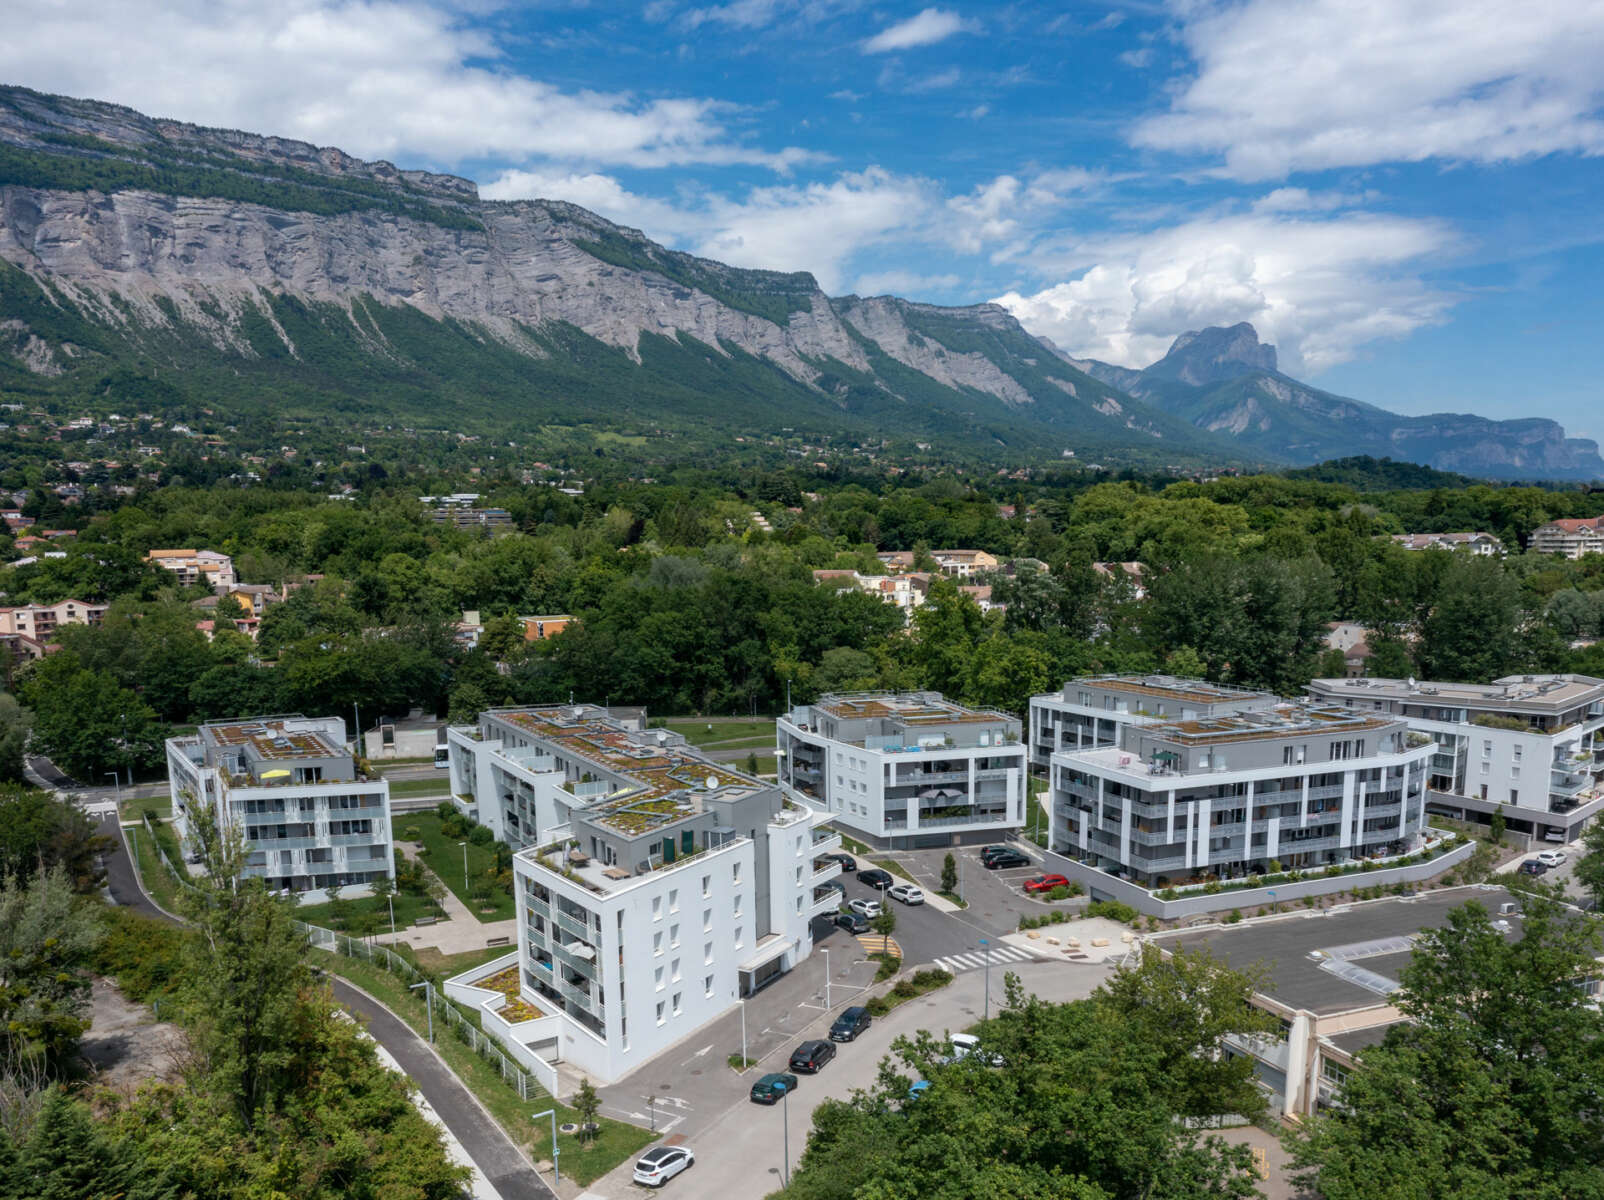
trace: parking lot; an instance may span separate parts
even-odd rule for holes
[[[988,870],[980,862],[981,845],[957,848],[890,852],[875,857],[890,857],[902,865],[928,894],[938,890],[945,854],[953,853],[959,872],[958,894],[966,900],[968,907],[953,916],[973,930],[975,938],[1016,931],[1020,915],[1039,915],[1057,908],[1078,912],[1085,905],[1085,897],[1050,903],[1026,896],[1022,891],[1023,882],[1036,875],[1058,871],[1052,856],[1026,841],[1007,842],[1031,858],[1031,866]],[[939,954],[952,953],[948,948]]]

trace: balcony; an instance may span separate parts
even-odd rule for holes
[[[559,908],[555,914],[555,919],[558,926],[577,937],[588,941],[595,936],[591,927],[584,921],[569,914]]]
[[[1549,792],[1552,797],[1573,798],[1589,788],[1594,782],[1592,776],[1585,772],[1565,772],[1555,771],[1551,777]]]
[[[817,854],[837,852],[841,849],[842,842],[840,833],[833,830],[815,829],[812,834],[812,850]]]
[[[822,888],[815,891],[809,910],[809,917],[832,914],[838,910],[844,895],[832,888]]]
[[[589,991],[575,986],[565,981],[559,981],[560,994],[567,1000],[587,1011],[598,1011],[601,1006],[599,1001],[593,999]]]
[[[816,886],[839,876],[842,871],[842,865],[837,859],[816,859],[813,864],[811,883]]]

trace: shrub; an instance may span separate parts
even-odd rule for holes
[[[1069,919],[1069,914],[1061,910],[1055,911],[1051,914],[1051,921],[1055,924],[1063,923]]]
[[[1178,893],[1174,887],[1165,887],[1156,893],[1161,900],[1173,900],[1177,898]]]
[[[1071,897],[1077,897],[1084,894],[1085,890],[1080,881],[1071,881],[1068,892]]]
[[[1271,874],[1279,874],[1282,869],[1280,860],[1272,858],[1268,863],[1268,869]]]
[[[467,838],[473,845],[482,847],[489,844],[493,839],[493,835],[488,827],[481,825],[476,825]]]
[[[1049,890],[1047,894],[1047,899],[1051,901],[1059,901],[1067,899],[1070,895],[1070,889],[1066,886],[1058,886]]]
[[[402,835],[402,840],[413,842],[420,841],[422,836],[420,828],[416,825],[409,824],[403,828]]]
[[[1222,889],[1222,885],[1217,878],[1211,877],[1204,885],[1202,889],[1205,894],[1218,894]]]
[[[460,839],[465,832],[464,825],[460,817],[454,815],[442,821],[441,826],[441,836],[451,839]]]
[[[1118,901],[1094,901],[1087,906],[1086,916],[1101,917],[1128,924],[1133,922],[1140,916],[1133,907]]]
[[[1315,898],[1312,896],[1304,896],[1302,899],[1302,904],[1306,907],[1313,907],[1315,903]]]
[[[916,997],[919,993],[919,989],[913,981],[907,978],[897,981],[892,990],[893,994],[906,999]]]
[[[1240,909],[1233,909],[1224,919],[1224,923],[1229,924],[1234,924],[1240,922],[1243,918]]]
[[[437,804],[435,810],[436,814],[442,821],[450,819],[459,815],[456,807],[453,802],[446,800]]]
[[[929,989],[945,985],[951,982],[953,978],[952,973],[936,968],[926,968],[916,973],[912,978],[915,985],[922,989]]]
[[[890,1011],[891,1006],[884,997],[876,996],[867,1001],[864,1006],[871,1016],[881,1017]]]

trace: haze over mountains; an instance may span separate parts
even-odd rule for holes
[[[1277,372],[1274,352],[1245,325],[1184,334],[1162,361],[1139,371],[1063,356],[994,304],[946,308],[889,297],[827,297],[811,276],[739,269],[673,251],[569,203],[481,201],[472,182],[360,160],[298,142],[153,119],[121,107],[0,87],[0,386],[17,391],[277,407],[314,416],[321,411],[512,432],[562,421],[753,435],[780,431],[909,442],[920,437],[987,455],[1076,455],[1142,463],[1304,463],[1365,452],[1483,476],[1562,478],[1604,476],[1596,445],[1541,419],[1499,422],[1472,416],[1404,417],[1312,388]]]

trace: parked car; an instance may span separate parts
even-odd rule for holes
[[[1016,851],[1015,847],[1005,844],[992,844],[983,848],[980,853],[980,858],[983,860],[999,853],[1011,853]]]
[[[871,919],[881,915],[882,907],[878,900],[862,898],[854,898],[848,902],[849,910]]]
[[[819,886],[826,889],[834,891],[840,895],[844,901],[845,897],[845,889],[843,884],[838,880],[833,879],[827,881]]]
[[[834,923],[839,927],[845,929],[854,936],[869,932],[871,927],[868,919],[860,913],[848,910],[835,914]]]
[[[914,885],[906,883],[895,884],[887,890],[887,895],[907,905],[922,905],[925,901],[924,894],[921,889]]]
[[[978,1056],[980,1061],[997,1068],[1005,1064],[1002,1055],[981,1051],[979,1038],[974,1035],[965,1033],[949,1034],[948,1040],[951,1052],[940,1061],[948,1064],[960,1061],[973,1054]]]
[[[854,858],[850,855],[845,853],[832,853],[824,857],[831,859],[840,863],[843,872],[854,872],[858,869]]]
[[[995,870],[1003,868],[1027,866],[1031,865],[1031,859],[1020,851],[1004,848],[993,854],[982,858],[982,865],[988,869]]]
[[[1070,884],[1066,876],[1059,874],[1044,874],[1032,878],[1026,881],[1023,886],[1025,893],[1044,893],[1059,887],[1068,888]]]
[[[1546,873],[1550,867],[1537,859],[1528,859],[1521,863],[1518,869],[1520,873],[1533,876],[1539,876]]]
[[[895,882],[893,877],[889,872],[879,869],[871,869],[858,872],[857,876],[860,881],[868,886],[882,890],[890,886]]]
[[[1567,854],[1561,850],[1546,850],[1536,854],[1536,860],[1549,868],[1555,868],[1567,862]]]
[[[751,1086],[750,1097],[753,1102],[770,1105],[777,1103],[783,1095],[796,1089],[798,1079],[794,1074],[784,1073],[770,1073],[764,1075]]]
[[[661,1187],[668,1181],[694,1164],[694,1152],[689,1146],[657,1146],[645,1152],[636,1164],[632,1178],[634,1183],[650,1187]]]
[[[836,1042],[851,1042],[872,1025],[872,1017],[864,1006],[851,1006],[844,1010],[832,1025],[829,1034],[830,1040]]]
[[[792,1071],[812,1074],[817,1072],[835,1057],[836,1052],[834,1044],[827,1040],[814,1040],[805,1041],[795,1049],[790,1057],[789,1066]]]

